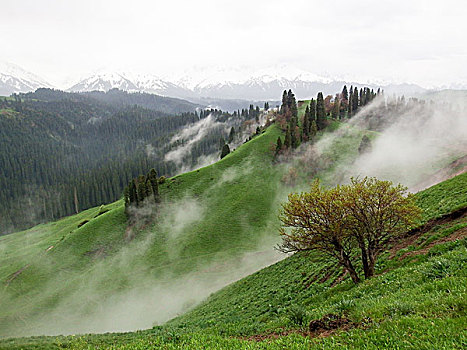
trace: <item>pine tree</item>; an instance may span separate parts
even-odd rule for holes
[[[289,89],[287,98],[288,106],[290,109],[293,117],[297,117],[298,115],[298,110],[295,96],[292,91],[292,90]]]
[[[332,115],[334,119],[339,119],[340,109],[340,103],[338,95],[336,95],[334,99],[333,107],[332,111]]]
[[[275,156],[277,156],[280,152],[282,149],[282,142],[280,137],[278,137],[276,144]]]
[[[346,85],[344,85],[342,92],[342,99],[347,102],[348,100],[348,93]]]
[[[159,202],[160,198],[159,193],[159,189],[158,178],[156,170],[153,168],[149,171],[148,175],[148,179],[150,183],[151,191],[154,197],[154,201],[157,203]]]
[[[126,212],[128,207],[130,206],[129,187],[130,186],[127,186],[124,188],[123,197],[124,197],[125,211]]]
[[[296,126],[292,126],[294,127],[291,127],[291,133],[290,131],[291,139],[291,145],[294,149],[298,147],[299,141],[297,137],[296,131],[297,127]]]
[[[325,109],[323,96],[322,92],[319,92],[317,96],[316,107],[316,117],[318,130],[322,130],[325,128],[326,124],[326,114]]]
[[[129,199],[130,205],[135,204],[133,205],[138,205],[138,200],[136,184],[134,179],[130,182],[129,187]]]
[[[307,104],[303,120],[302,133],[302,139],[306,140],[304,141],[308,140],[309,136],[310,128],[310,112],[309,107]]]
[[[311,125],[310,135],[310,139],[313,139],[316,135],[318,130],[317,125],[315,121],[313,121]]]
[[[147,196],[147,193],[146,180],[144,175],[142,175],[138,177],[137,186],[137,196],[138,200],[137,202],[138,206],[141,206]]]
[[[228,143],[232,143],[234,139],[235,135],[235,131],[234,127],[232,127],[229,134]]]
[[[310,102],[310,125],[315,119],[316,121],[316,101],[312,98]]]
[[[282,102],[280,110],[281,115],[282,113],[283,115],[288,107],[288,97],[287,92],[288,91],[284,90],[282,98]]]
[[[355,86],[353,94],[352,108],[352,112],[354,115],[357,111],[359,106],[359,97],[358,88],[356,87]]]
[[[222,148],[220,158],[221,159],[223,158],[230,153],[230,149],[228,145],[229,144],[224,144],[224,146]]]

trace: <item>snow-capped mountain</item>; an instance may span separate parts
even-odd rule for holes
[[[427,90],[415,84],[390,84],[384,85],[369,83],[363,84],[342,79],[336,80],[291,67],[285,66],[277,66],[272,68],[257,70],[250,70],[243,67],[226,69],[217,67],[205,69],[197,69],[183,72],[181,75],[163,79],[153,75],[137,75],[126,73],[99,73],[82,80],[69,89],[69,91],[91,91],[95,90],[106,91],[115,88],[127,91],[138,91],[173,97],[183,98],[199,104],[199,99],[206,98],[229,99],[257,101],[266,100],[277,100],[285,89],[292,89],[298,98],[308,98],[316,95],[320,90],[324,94],[334,94],[342,89],[343,85],[351,85],[360,87],[364,85],[376,89],[380,87],[390,94],[404,94],[408,96],[422,93]]]
[[[134,75],[133,80],[139,91],[156,94],[164,96],[175,97],[188,97],[193,96],[193,91],[184,87],[168,81],[162,79],[156,76],[152,75]]]
[[[264,69],[255,70],[247,67],[215,67],[195,68],[164,78],[149,74],[134,74],[126,72],[101,71],[82,79],[67,90],[72,92],[99,91],[107,91],[114,88],[131,92],[145,92],[164,96],[182,98],[199,104],[202,99],[222,99],[255,101],[279,99],[284,89],[292,89],[298,98],[308,98],[315,95],[320,91],[326,94],[334,94],[342,89],[342,85],[367,86],[376,89],[380,86],[388,94],[403,94],[410,96],[425,93],[426,89],[414,84],[367,83],[363,84],[350,81],[346,79],[333,79],[289,66],[283,65]],[[33,91],[40,87],[52,87],[46,81],[14,65],[0,62],[0,95],[9,95],[15,92],[24,92]]]
[[[7,96],[13,93],[25,92],[34,91],[40,87],[51,87],[51,85],[41,78],[25,70],[20,67],[13,64],[0,61],[0,95]]]
[[[138,87],[123,73],[107,72],[102,73],[97,73],[81,80],[70,88],[69,87],[68,91],[73,92],[96,91],[107,91],[111,89],[116,88],[127,91],[139,91]]]

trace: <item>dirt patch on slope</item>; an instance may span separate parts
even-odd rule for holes
[[[8,276],[5,282],[6,287],[7,286],[16,278],[25,270],[31,265],[29,264],[26,265],[18,270],[12,274]]]
[[[338,331],[347,331],[353,328],[366,328],[369,323],[370,319],[367,319],[359,323],[352,321],[345,317],[334,314],[328,314],[317,320],[313,320],[309,323],[308,330],[285,330],[281,332],[275,332],[264,334],[257,334],[241,339],[259,342],[271,340],[290,335],[291,334],[297,334],[304,337],[317,338],[327,337]]]
[[[462,208],[449,214],[444,215],[440,218],[431,220],[422,226],[416,229],[410,231],[404,236],[399,238],[392,243],[394,244],[389,250],[390,254],[389,257],[390,259],[394,258],[397,254],[399,250],[404,249],[412,245],[416,245],[417,240],[424,234],[433,229],[434,227],[447,224],[457,219],[467,217],[467,208]],[[461,238],[465,237],[465,229],[461,229],[454,232],[450,235],[446,237],[440,239],[429,244],[429,249],[435,245]],[[456,235],[457,237],[460,230],[464,236],[454,238]],[[416,253],[420,251],[411,252],[411,253]]]
[[[402,255],[399,259],[402,260],[410,256],[425,254],[434,246],[436,245],[454,241],[457,240],[467,237],[467,227],[464,227],[454,232],[448,236],[440,238],[440,239],[432,242],[427,245],[423,248],[415,251],[408,252]]]

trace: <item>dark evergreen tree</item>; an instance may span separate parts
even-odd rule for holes
[[[355,87],[354,90],[353,94],[352,109],[352,114],[355,114],[357,112],[359,105],[359,95],[357,87]]]
[[[313,139],[316,135],[318,131],[318,130],[317,126],[316,121],[313,121],[311,126],[310,135],[310,139]]]
[[[309,139],[309,135],[311,126],[310,121],[310,110],[308,105],[307,104],[305,111],[302,128],[302,138],[305,142],[306,141]]]
[[[280,109],[280,113],[283,114],[285,113],[287,108],[288,108],[288,95],[286,90],[284,90],[282,97],[282,103]]]
[[[159,183],[157,173],[155,169],[153,167],[149,172],[147,177],[150,183],[151,190],[152,194],[154,196],[154,200],[157,204],[160,200],[159,189]]]
[[[325,128],[326,124],[326,114],[325,109],[323,96],[322,92],[319,92],[317,96],[316,107],[316,122],[318,129],[318,130],[322,130]]]
[[[347,102],[349,98],[347,88],[345,84],[342,91],[342,99]]]
[[[310,102],[310,125],[315,119],[316,121],[316,101],[312,98]]]
[[[229,144],[224,144],[221,151],[220,159],[224,158],[226,156],[230,153],[230,149],[228,145]]]
[[[228,143],[232,143],[235,137],[235,128],[232,126],[229,134]]]
[[[140,206],[143,204],[144,200],[148,195],[148,190],[146,186],[146,177],[143,175],[142,175],[138,177],[137,182],[137,196],[138,200],[137,201],[137,205]]]

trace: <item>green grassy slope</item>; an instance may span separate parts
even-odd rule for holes
[[[293,188],[283,182],[283,174],[291,164],[272,164],[272,149],[281,131],[274,125],[264,133],[254,138],[220,161],[210,166],[169,179],[161,188],[164,204],[154,225],[140,225],[127,229],[121,200],[105,207],[110,211],[96,217],[98,209],[94,208],[56,222],[37,226],[29,230],[0,238],[0,251],[6,252],[0,256],[0,279],[5,287],[0,293],[0,336],[47,333],[52,329],[59,333],[131,329],[123,320],[111,325],[99,324],[98,317],[88,321],[87,316],[104,311],[112,316],[113,310],[96,311],[95,306],[107,301],[111,303],[111,296],[142,288],[147,299],[155,284],[171,288],[174,278],[183,284],[182,278],[190,276],[203,282],[203,292],[197,293],[182,306],[167,315],[159,312],[150,322],[150,310],[145,310],[149,318],[133,327],[148,327],[154,322],[161,322],[201,300],[206,294],[279,259],[280,255],[271,249],[277,240],[277,211],[279,204]],[[307,173],[295,183],[295,189],[300,188],[319,172],[323,173],[336,162],[350,162],[357,156],[355,134],[346,132],[334,140],[328,151],[330,161],[320,165],[311,175]],[[72,328],[75,323],[84,324],[78,329]],[[90,221],[78,229],[79,223]],[[117,305],[127,301],[118,300]]]
[[[4,282],[0,294],[0,336],[48,333],[51,329],[57,332],[101,332],[111,329],[130,329],[122,318],[141,317],[142,310],[150,319],[136,324],[135,328],[146,328],[155,322],[160,323],[177,314],[188,310],[210,293],[229,283],[277,260],[272,247],[277,240],[277,207],[287,192],[301,188],[315,176],[320,176],[326,185],[341,181],[337,166],[344,167],[355,159],[361,136],[369,132],[335,122],[335,128],[339,134],[323,151],[323,163],[304,164],[299,156],[285,167],[297,167],[301,178],[293,189],[282,184],[284,166],[272,164],[270,148],[281,132],[274,126],[245,144],[216,164],[169,179],[161,188],[165,204],[154,225],[139,224],[128,231],[121,201],[105,206],[110,211],[96,217],[100,209],[94,208],[50,224],[40,225],[26,231],[0,238],[0,281]],[[206,303],[187,314],[153,330],[121,336],[92,336],[85,339],[105,348],[113,343],[130,348],[144,348],[154,343],[176,348],[184,344],[196,348],[197,342],[232,344],[241,348],[251,346],[242,340],[232,339],[225,336],[240,337],[287,328],[298,329],[290,320],[292,313],[305,313],[307,321],[334,309],[330,306],[316,313],[315,307],[337,293],[343,298],[354,288],[348,283],[330,288],[340,276],[340,271],[304,256],[296,255],[214,294]],[[425,220],[444,214],[466,204],[466,173],[418,194],[419,202],[426,210]],[[160,297],[157,287],[177,298],[180,289],[184,292],[184,304],[167,312],[151,304]],[[465,227],[462,221],[426,234],[419,242],[420,247]],[[412,261],[407,258],[403,264],[392,260],[378,266],[379,271],[390,268],[408,268]],[[462,246],[456,245],[437,255],[446,260],[451,253],[456,258],[462,257]],[[14,349],[25,341],[31,349],[37,343],[31,338],[10,342]],[[447,329],[458,330],[455,321],[441,320]],[[51,338],[40,338],[36,346],[51,346]],[[384,326],[385,315],[376,323],[391,332],[397,325]],[[140,305],[130,304],[127,309],[120,309],[121,304],[141,299]],[[358,323],[366,311],[351,315]],[[86,348],[79,339],[73,346]],[[412,245],[402,252],[409,252],[418,248]],[[407,295],[415,295],[421,291],[413,289]],[[299,338],[302,345],[310,340]],[[429,263],[427,259],[412,263]],[[78,228],[85,219],[90,221]],[[60,340],[69,343],[70,337]],[[303,310],[294,310],[297,304]],[[164,299],[163,304],[172,302]],[[202,292],[198,291],[200,281]]]
[[[300,348],[323,349],[331,348],[346,349],[376,349],[387,348],[422,349],[461,349],[466,345],[467,335],[465,331],[467,290],[467,242],[465,238],[467,216],[441,222],[406,244],[404,248],[388,252],[381,256],[377,265],[377,276],[358,285],[344,278],[340,284],[341,271],[306,254],[297,254],[253,274],[213,294],[197,308],[165,324],[146,331],[122,334],[93,335],[78,337],[13,339],[0,342],[0,346],[11,349],[28,348],[56,348],[60,346],[76,349],[144,349],[151,348],[180,349],[188,348],[241,349],[286,349]],[[459,208],[467,199],[467,174],[463,174],[417,194],[417,201],[426,213],[425,220],[435,218]],[[338,315],[352,323],[347,329],[339,329],[316,338],[302,335],[310,321],[319,319],[328,314]],[[449,204],[440,205],[440,199]]]
[[[169,324],[197,326],[202,328],[219,327],[213,323],[227,324],[239,322],[239,327],[235,332],[247,332],[264,330],[264,328],[273,327],[278,323],[284,326],[280,316],[285,314],[292,305],[303,302],[313,306],[312,313],[315,317],[334,311],[330,309],[323,309],[323,303],[333,304],[328,301],[337,292],[353,289],[351,282],[333,289],[329,288],[341,273],[340,269],[333,268],[332,264],[325,264],[305,254],[296,254],[291,257],[275,264],[225,288],[208,299],[205,303],[194,310],[170,322]],[[425,210],[425,220],[429,220],[451,212],[458,209],[467,207],[467,172],[454,178],[434,186],[416,194],[418,205]],[[405,253],[426,247],[428,243],[451,234],[467,227],[467,218],[463,217],[435,228],[418,239],[417,244],[400,250],[396,256],[401,256]],[[387,254],[381,257],[377,267],[380,273],[389,268],[404,266],[412,260],[410,258],[405,262],[391,262]],[[462,247],[462,243],[456,242],[449,249],[456,249]],[[371,288],[376,288],[379,282],[367,281]],[[355,309],[357,315],[360,311],[351,301],[349,308]],[[463,258],[452,263],[462,265],[463,259],[467,256],[461,254]],[[315,283],[321,279],[326,279],[326,283]],[[381,294],[388,287],[382,287]],[[465,298],[465,294],[456,296]],[[342,294],[338,299],[345,298]],[[394,287],[401,287],[400,283]],[[349,297],[350,301],[356,297]],[[462,285],[461,279],[458,286]],[[443,295],[437,295],[442,299]],[[428,259],[424,257],[421,261]],[[463,271],[467,272],[464,266]]]
[[[217,163],[207,167],[169,179],[160,187],[165,203],[155,223],[149,226],[139,225],[128,232],[121,200],[105,207],[110,211],[96,217],[99,209],[94,208],[49,224],[39,225],[29,230],[13,234],[0,238],[0,276],[3,286],[0,292],[0,335],[47,331],[46,327],[38,327],[38,323],[46,324],[50,322],[48,312],[59,305],[61,310],[70,308],[72,316],[64,314],[62,319],[54,320],[53,325],[72,323],[72,319],[92,312],[93,306],[98,304],[110,294],[136,287],[146,287],[155,281],[167,281],[204,268],[213,268],[204,275],[218,275],[229,271],[229,267],[215,264],[241,258],[247,251],[256,252],[271,238],[276,239],[273,227],[280,195],[281,167],[272,165],[270,146],[281,132],[273,126]],[[79,312],[74,312],[81,297],[83,306]],[[256,269],[268,263],[267,257]],[[86,220],[90,221],[78,229],[79,224]],[[128,236],[136,237],[130,242]]]

